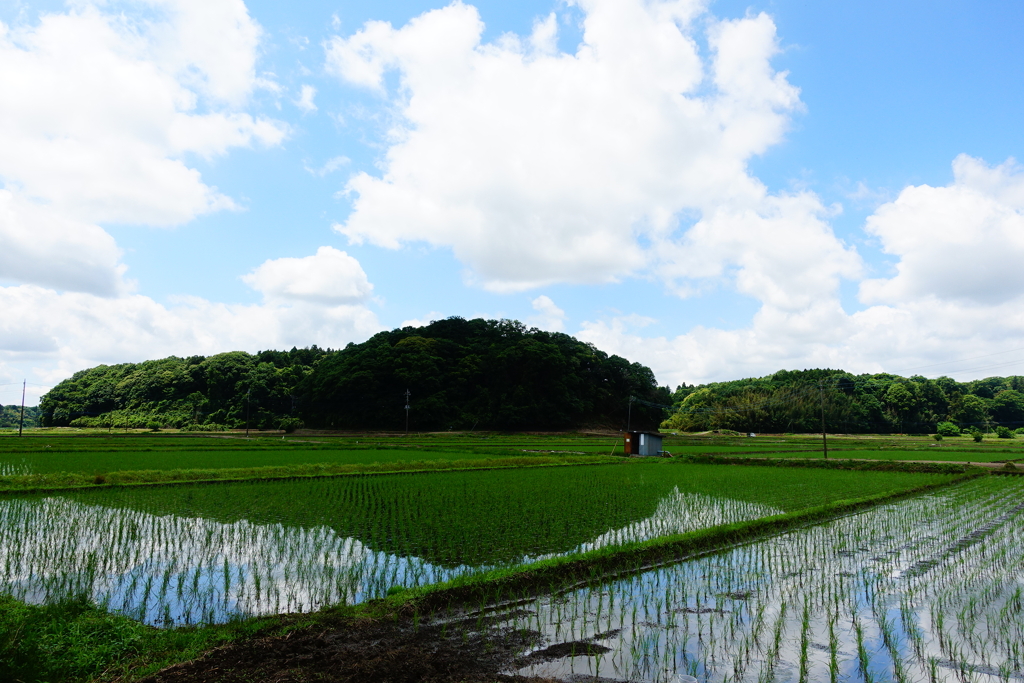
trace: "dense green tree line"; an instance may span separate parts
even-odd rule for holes
[[[863,433],[934,433],[940,423],[948,422],[963,430],[989,431],[997,427],[1012,429],[1024,427],[1024,376],[994,377],[961,383],[948,377],[930,379],[917,375],[907,378],[889,374],[854,375],[839,370],[817,369],[801,371],[780,371],[768,376],[694,386],[680,385],[672,395],[676,411],[664,423],[664,427],[688,431],[723,429],[759,432],[811,432],[820,430],[823,410],[826,428],[830,432]]]
[[[21,405],[8,405],[6,406],[0,406],[0,429],[18,429],[21,418]],[[26,406],[24,412],[24,428],[29,428],[38,426],[39,422],[40,410],[38,406]]]
[[[652,403],[669,403],[669,389],[658,387],[650,368],[602,352],[568,335],[529,329],[517,321],[450,318],[419,328],[408,327],[378,334],[365,342],[334,351],[314,348],[287,351],[239,352],[97,367],[77,373],[52,389],[40,402],[43,425],[143,427],[154,421],[167,426],[201,429],[244,427],[247,421],[254,428],[272,428],[300,421],[311,427],[347,429],[404,429],[406,390],[411,391],[410,428],[414,430],[464,429],[563,429],[594,425],[625,427],[630,395]],[[662,409],[634,403],[630,419],[635,427],[655,427],[664,416]]]
[[[173,357],[137,363],[99,366],[79,372],[56,386],[40,400],[42,426],[147,427],[152,421],[164,426],[214,429],[244,427],[247,419],[254,428],[276,428],[283,419],[293,417],[297,407],[295,388],[312,370],[312,365],[332,351],[313,347],[288,351],[263,351],[254,355],[238,351],[209,356]]]

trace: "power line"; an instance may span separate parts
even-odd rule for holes
[[[961,362],[1000,355],[1007,353],[1024,350],[1024,347],[1017,348],[990,354],[959,359],[955,360],[945,361],[928,365],[913,367],[905,369],[902,372],[907,372],[915,370]]]
[[[953,372],[959,373],[974,372],[978,372],[984,370],[989,370],[998,368],[1009,367],[1024,363],[1024,359],[1023,359],[992,365],[983,366],[972,368],[950,371]]]

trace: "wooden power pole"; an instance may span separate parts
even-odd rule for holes
[[[26,386],[26,382],[27,381],[23,380],[23,389],[20,414],[19,429],[18,435],[22,437],[24,418],[25,402]]]
[[[410,399],[411,393],[408,387],[405,396],[406,400],[404,408],[406,413],[405,420],[405,433],[408,434],[409,428],[409,421]]]
[[[823,392],[824,384],[822,380],[819,384],[820,403],[821,421],[821,425],[823,444],[824,459],[828,459],[827,439],[825,423],[824,400],[824,390]]]

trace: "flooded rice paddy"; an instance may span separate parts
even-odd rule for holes
[[[455,510],[461,520],[478,522],[469,528],[446,525],[444,516],[424,510],[426,502],[385,500],[383,486],[393,497],[404,484],[414,500],[437,480],[408,476],[303,482],[287,482],[33,496],[0,499],[0,591],[34,604],[84,594],[101,604],[151,624],[167,626],[225,621],[231,617],[308,611],[339,603],[353,604],[384,595],[393,587],[422,586],[510,565],[775,514],[782,510],[767,504],[657,487],[649,500],[636,496],[601,503],[604,514],[567,515],[562,498],[515,517],[505,513],[481,524],[467,509]],[[444,479],[457,490],[464,483],[479,484],[487,478],[472,474]],[[255,501],[261,514],[236,511],[241,499]],[[345,516],[346,501],[367,514]],[[619,476],[620,489],[629,494],[628,477]],[[427,507],[434,508],[448,499],[434,496]],[[384,510],[401,511],[406,518],[390,518]],[[499,500],[491,503],[491,512],[503,508]],[[601,482],[590,479],[589,486],[598,490]],[[517,482],[529,488],[527,476]],[[620,520],[609,529],[608,520]]]
[[[786,533],[765,540],[522,605],[505,617],[505,625],[540,633],[536,650],[522,661],[520,672],[582,680],[597,677],[620,681],[672,681],[678,674],[690,674],[702,681],[1021,681],[1024,673],[1024,478],[989,477]]]

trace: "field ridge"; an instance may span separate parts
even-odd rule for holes
[[[375,463],[320,463],[301,465],[185,470],[137,470],[112,472],[97,476],[65,472],[6,476],[0,477],[0,494],[58,492],[132,486],[164,486],[255,481],[442,472],[576,466],[627,463],[622,457],[584,455],[552,457],[537,456],[481,459],[477,460],[445,460]]]

